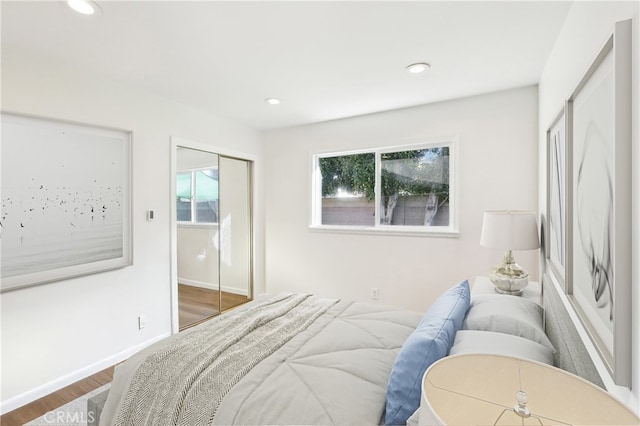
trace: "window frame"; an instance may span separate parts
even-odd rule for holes
[[[198,168],[176,171],[175,179],[177,180],[178,175],[183,174],[190,174],[191,186],[191,221],[182,221],[177,219],[177,200],[176,203],[176,225],[183,227],[190,227],[213,228],[218,227],[219,223],[219,217],[217,222],[199,222],[196,220],[197,216],[196,183],[196,176],[197,172],[207,170],[218,170],[219,166],[208,166]],[[219,179],[218,184],[219,186]]]
[[[311,197],[309,230],[316,232],[385,235],[407,235],[431,237],[444,237],[455,238],[459,237],[458,225],[457,178],[457,171],[458,141],[457,137],[449,137],[425,142],[363,149],[317,153],[311,155]],[[438,147],[449,147],[449,226],[419,226],[383,225],[379,223],[380,214],[382,158],[382,154],[434,148]],[[374,226],[342,225],[326,225],[321,223],[322,217],[322,185],[319,161],[322,158],[360,154],[373,153],[375,160],[375,197],[374,201],[375,221]]]

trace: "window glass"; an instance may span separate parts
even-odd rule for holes
[[[191,178],[191,173],[178,173],[177,176],[176,188],[177,206],[177,221],[190,222],[191,220],[191,203],[192,199]]]
[[[449,147],[442,147],[385,153],[381,154],[381,176],[380,225],[410,226],[449,226]]]
[[[330,225],[373,226],[375,222],[375,153],[370,153],[349,155],[320,158],[319,162],[322,184],[321,220],[321,224]]]
[[[444,143],[401,148],[396,150],[385,148],[369,152],[322,155],[316,156],[316,175],[312,224],[318,226],[326,225],[385,230],[398,229],[421,232],[455,232],[450,176],[453,143]]]
[[[204,169],[177,173],[176,189],[177,199],[177,220],[180,222],[199,223],[214,224],[218,222],[218,215],[219,197],[218,190],[219,186],[217,169]]]
[[[196,192],[196,223],[217,223],[218,219],[218,181],[217,170],[202,170],[195,172]]]

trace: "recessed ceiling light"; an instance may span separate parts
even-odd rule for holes
[[[277,98],[267,98],[266,97],[265,102],[271,105],[277,105],[281,103],[281,100]]]
[[[414,74],[418,74],[430,69],[430,64],[426,63],[415,63],[406,67],[406,70],[410,73]]]
[[[94,2],[90,0],[68,0],[67,2],[68,6],[72,8],[76,12],[86,15],[92,15],[101,13],[101,8]]]

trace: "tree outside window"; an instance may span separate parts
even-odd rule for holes
[[[379,227],[447,227],[451,226],[450,195],[451,143],[436,146],[420,147],[402,150],[384,150],[352,154],[339,154],[317,157],[317,164],[321,181],[321,215],[316,220],[317,225],[333,225]]]

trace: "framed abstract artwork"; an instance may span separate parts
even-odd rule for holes
[[[568,278],[566,288],[570,300],[616,383],[623,386],[630,386],[631,373],[631,158],[631,20],[617,23],[613,32],[568,100],[566,106],[569,149],[571,153],[570,166],[570,225],[567,241],[571,248],[567,261]]]
[[[567,233],[567,190],[566,185],[567,163],[566,117],[564,107],[553,121],[546,133],[547,139],[547,199],[546,256],[553,274],[561,285],[565,286],[565,271],[567,247],[566,237]]]
[[[1,181],[0,241],[1,245],[1,291],[5,291],[123,267],[131,264],[131,132],[10,113],[2,112]]]

